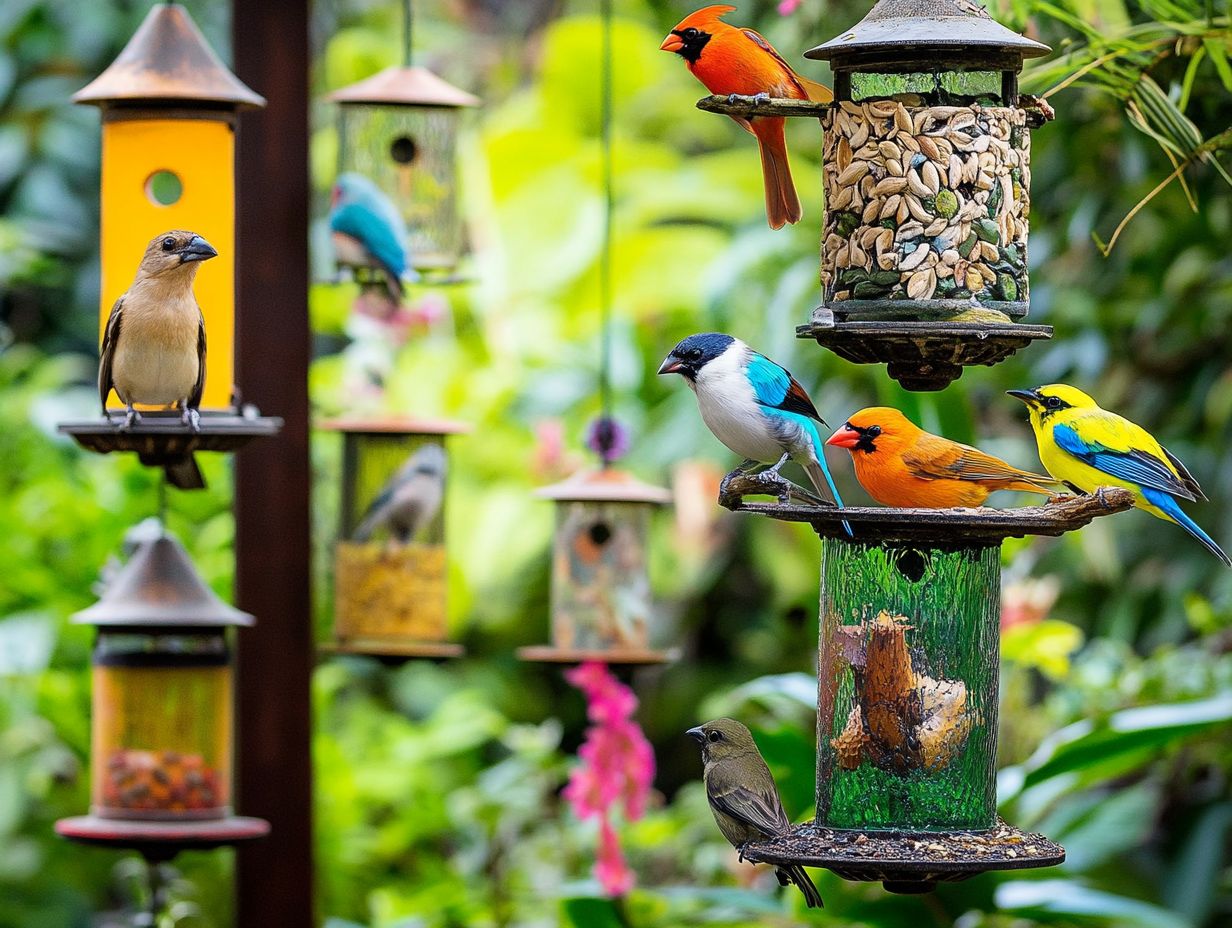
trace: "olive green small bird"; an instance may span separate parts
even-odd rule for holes
[[[776,784],[748,728],[740,722],[727,718],[720,718],[691,729],[687,733],[701,744],[704,768],[703,777],[709,803],[717,825],[726,839],[743,854],[743,847],[748,842],[782,835],[788,832],[791,824],[783,808]],[[793,884],[800,889],[809,908],[824,906],[819,892],[802,866],[776,867],[776,875],[781,885]]]

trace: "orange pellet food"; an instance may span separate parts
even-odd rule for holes
[[[146,812],[198,812],[212,810],[220,806],[219,773],[205,764],[201,756],[170,751],[154,751],[123,749],[112,752],[107,761],[102,794],[104,806],[113,809]]]

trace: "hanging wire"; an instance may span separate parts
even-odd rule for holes
[[[615,423],[612,417],[611,383],[612,240],[613,236],[614,189],[612,157],[613,73],[612,0],[599,0],[601,23],[600,83],[601,151],[601,182],[603,189],[603,227],[599,268],[600,349],[599,382],[601,417],[598,427],[598,442],[603,468],[610,466],[617,441]]]
[[[410,67],[412,63],[413,31],[413,11],[412,6],[413,0],[403,0],[403,67]]]

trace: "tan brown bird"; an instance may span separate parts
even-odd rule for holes
[[[745,843],[782,835],[788,832],[791,824],[783,808],[776,784],[748,728],[740,722],[727,718],[720,718],[691,729],[687,733],[701,744],[704,767],[703,777],[708,800],[715,820],[724,837],[742,853]],[[802,866],[775,867],[780,885],[795,885],[802,893],[809,908],[824,906],[820,894]]]
[[[141,419],[135,404],[179,408],[182,412],[182,422],[194,431],[199,429],[198,409],[204,389],[206,348],[205,322],[192,289],[199,263],[218,254],[204,238],[190,231],[174,230],[155,237],[147,247],[132,284],[112,307],[103,338],[98,376],[99,396],[106,417],[106,404],[112,388],[128,410],[120,428],[131,428]],[[185,489],[204,487],[204,481],[191,454],[165,464],[168,479],[175,486]]]

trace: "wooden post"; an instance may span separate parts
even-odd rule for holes
[[[242,928],[309,928],[313,923],[313,890],[310,683],[313,660],[310,603],[310,497],[308,372],[310,341],[307,310],[309,191],[309,13],[307,0],[268,0],[231,4],[235,72],[269,98],[265,112],[241,118],[238,142],[238,292],[236,375],[243,399],[286,421],[279,438],[254,443],[236,459],[236,602],[258,620],[238,646],[237,698],[239,735],[237,781],[240,808],[271,821],[271,837],[237,852],[237,927]]]

